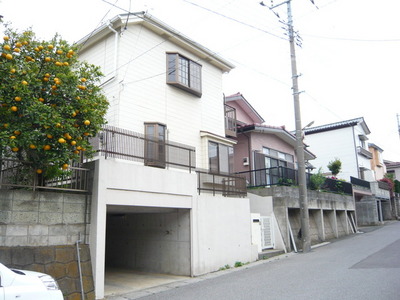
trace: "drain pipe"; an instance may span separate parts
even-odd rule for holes
[[[81,240],[81,234],[79,231],[79,238],[76,242],[77,258],[78,267],[80,283],[81,291],[81,300],[84,300],[85,298],[83,286],[82,271],[81,267],[80,250],[79,245],[82,241]]]

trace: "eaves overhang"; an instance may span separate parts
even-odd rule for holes
[[[256,124],[250,124],[240,127],[238,130],[239,134],[241,132],[253,132],[265,134],[272,134],[276,136],[280,139],[296,149],[297,145],[297,140],[295,136],[288,131],[282,127],[271,126]],[[312,160],[316,158],[316,155],[306,149],[307,145],[303,143],[305,147],[305,151],[304,152],[306,161],[307,160]]]
[[[121,31],[121,28],[127,26],[135,24],[139,24],[152,31],[165,39],[170,41],[189,51],[198,57],[203,61],[205,61],[219,68],[225,73],[231,71],[235,66],[228,61],[217,55],[212,51],[184,35],[156,18],[145,12],[136,12],[138,13],[123,14],[117,15],[106,23],[101,25],[89,34],[79,40],[76,44],[80,47],[79,51],[82,51],[94,44],[106,36],[111,33],[111,28],[117,31]]]

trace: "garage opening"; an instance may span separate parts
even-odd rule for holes
[[[110,288],[118,283],[110,281],[119,280],[134,283],[133,288],[141,287],[147,288],[147,281],[164,284],[165,280],[176,280],[183,276],[190,276],[191,272],[190,225],[190,209],[164,208],[133,206],[107,206],[106,243],[105,265],[106,271],[105,294],[111,294]],[[117,289],[121,293],[121,286]],[[174,276],[162,276],[162,274],[169,275]]]

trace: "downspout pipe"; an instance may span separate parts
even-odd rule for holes
[[[118,53],[119,33],[113,28],[111,22],[108,23],[108,28],[113,32],[115,37],[114,42],[114,66],[112,75],[112,79],[116,77],[117,72],[118,54]]]

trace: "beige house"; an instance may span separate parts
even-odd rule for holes
[[[100,299],[104,297],[105,275],[109,268],[120,268],[169,274],[194,276],[214,271],[228,264],[255,260],[257,251],[251,243],[250,230],[250,207],[243,179],[232,176],[233,167],[233,147],[236,141],[226,134],[228,130],[225,121],[225,110],[222,87],[222,75],[230,71],[234,66],[211,51],[189,39],[160,21],[147,14],[117,16],[80,41],[79,59],[101,66],[105,77],[101,86],[110,103],[110,108],[107,116],[108,124],[96,141],[99,152],[97,159],[92,162],[95,171],[90,230],[90,247],[92,259],[96,298]],[[230,134],[235,134],[234,126]]]

